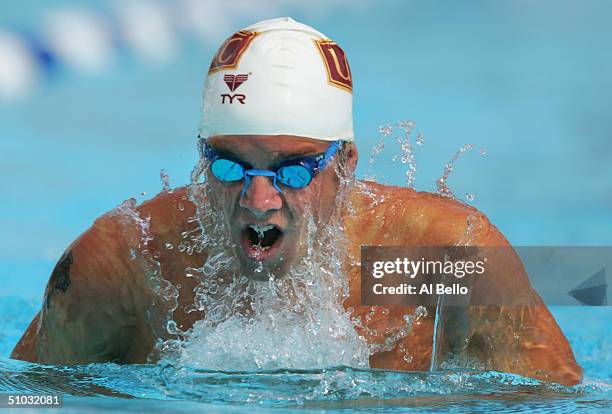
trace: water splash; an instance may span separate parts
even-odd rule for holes
[[[387,124],[379,126],[378,130],[380,135],[378,142],[372,147],[372,151],[370,155],[369,162],[370,165],[373,165],[375,159],[383,150],[385,146],[385,138],[391,135],[393,129],[391,125]]]
[[[434,319],[434,330],[432,346],[432,355],[430,371],[434,371],[440,369],[463,368],[478,369],[484,369],[485,367],[482,361],[469,355],[467,351],[467,345],[469,341],[467,327],[465,324],[461,328],[455,323],[448,324],[452,327],[452,336],[456,342],[464,343],[464,347],[454,351],[443,354],[444,343],[446,342],[445,338],[449,333],[447,328],[448,320],[460,314],[464,317],[468,314],[465,306],[455,306],[450,310],[445,305],[446,299],[446,295],[439,295],[436,304],[436,313]],[[467,246],[473,246],[478,238],[482,235],[484,222],[477,213],[467,215],[464,230],[461,236],[454,242],[453,247],[460,248]],[[449,276],[445,274],[441,281],[444,285],[449,283]],[[448,257],[448,252],[445,256],[446,260]],[[460,335],[462,339],[457,339]]]
[[[215,207],[219,202],[205,178],[206,162],[201,160],[193,171],[189,198],[197,208],[193,219],[195,230],[183,233],[183,241],[177,248],[187,254],[194,249],[207,252],[202,265],[185,269],[186,277],[197,279],[193,309],[205,314],[188,332],[178,332],[181,337],[166,340],[160,348],[165,361],[208,369],[259,369],[327,367],[341,365],[367,368],[371,350],[355,328],[355,322],[341,304],[348,295],[348,278],[343,267],[348,249],[340,216],[347,210],[348,196],[354,184],[354,178],[341,168],[346,163],[338,162],[335,167],[341,182],[336,198],[337,209],[324,227],[317,223],[307,207],[305,221],[305,256],[298,262],[293,264],[287,274],[279,277],[261,264],[255,270],[262,275],[257,281],[242,274],[229,234],[223,209]],[[168,333],[177,333],[176,324],[167,324]]]
[[[172,246],[180,253],[190,255],[203,253],[201,265],[185,268],[185,276],[196,281],[193,305],[187,312],[197,311],[205,315],[190,330],[182,332],[170,316],[164,329],[172,338],[160,340],[158,347],[164,361],[208,369],[256,369],[305,368],[339,366],[367,367],[370,354],[393,349],[409,333],[415,320],[423,316],[424,309],[418,308],[415,315],[405,315],[405,324],[381,343],[369,345],[358,334],[358,328],[368,329],[359,318],[351,319],[349,311],[344,310],[342,303],[348,295],[348,278],[342,264],[349,262],[345,233],[339,218],[340,211],[354,211],[347,198],[352,187],[362,185],[336,166],[341,182],[335,205],[339,207],[325,227],[316,222],[312,214],[306,214],[306,253],[301,261],[293,264],[286,275],[280,278],[260,263],[253,271],[261,276],[256,281],[241,273],[233,242],[229,236],[228,220],[220,206],[224,201],[215,193],[206,178],[208,163],[202,156],[192,172],[188,198],[196,207],[194,215],[188,220],[194,227],[182,233],[180,243]],[[402,132],[396,139],[402,151],[398,161],[407,166],[406,185],[413,188],[417,167],[410,138],[416,124],[412,121],[398,121],[395,126]],[[381,137],[371,156],[371,160],[383,150],[386,138],[393,135],[393,127],[389,124],[379,127]],[[159,289],[165,299],[173,299],[173,288]],[[404,361],[412,361],[413,357],[407,348],[401,351]],[[425,139],[419,132],[414,144],[422,145]],[[373,203],[385,202],[376,195]],[[385,308],[377,310],[384,314]]]
[[[400,159],[402,164],[407,164],[406,177],[406,186],[409,188],[414,188],[414,183],[417,167],[411,142],[411,134],[412,130],[416,125],[414,121],[399,121],[396,126],[404,131],[403,137],[396,137],[400,147],[401,155]]]
[[[456,162],[462,154],[474,148],[472,144],[465,144],[459,149],[451,159],[445,166],[443,174],[436,182],[437,186],[437,193],[441,195],[446,197],[455,198],[455,196],[448,185],[447,182],[450,175],[454,169]]]
[[[393,162],[400,162],[407,166],[406,174],[406,187],[410,188],[414,188],[415,175],[417,170],[416,160],[414,156],[414,149],[412,142],[411,134],[416,125],[415,121],[405,120],[395,122],[395,127],[401,131],[395,138],[400,148],[400,153],[393,156],[392,159]],[[385,139],[391,136],[394,131],[394,127],[389,124],[380,125],[378,129],[380,136],[378,142],[372,148],[369,160],[369,165],[373,165],[375,159],[383,150],[385,146]],[[421,132],[419,132],[414,143],[420,146],[424,144],[424,138]],[[365,180],[376,180],[376,174],[370,173],[365,176]]]

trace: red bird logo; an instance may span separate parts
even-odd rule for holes
[[[227,74],[225,75],[224,76],[224,80],[227,85],[232,92],[236,90],[239,86],[248,80],[248,74],[239,74],[235,75]]]

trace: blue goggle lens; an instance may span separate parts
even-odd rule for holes
[[[244,178],[244,168],[239,164],[233,161],[225,159],[218,159],[213,162],[211,166],[211,171],[216,178],[222,181],[236,181],[240,180]]]
[[[279,168],[276,173],[278,182],[292,188],[303,188],[309,185],[312,179],[312,175],[308,169],[301,165],[290,165]],[[225,182],[238,181],[244,179],[245,169],[241,165],[233,161],[225,159],[217,159],[211,165],[211,173],[218,179]]]
[[[284,185],[293,188],[303,188],[309,185],[312,179],[312,176],[309,170],[305,167],[301,165],[290,165],[279,168],[277,172],[277,180]]]

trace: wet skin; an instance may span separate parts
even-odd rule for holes
[[[130,250],[138,247],[140,236],[139,228],[114,211],[101,217],[70,246],[54,271],[45,293],[45,303],[13,351],[14,358],[45,363],[84,363],[110,361],[126,363],[141,363],[156,359],[154,344],[156,338],[167,336],[163,327],[164,303],[151,292],[143,260],[130,257]],[[445,348],[463,347],[467,353],[483,361],[487,368],[569,385],[579,383],[582,373],[566,339],[546,307],[532,288],[519,259],[513,255],[500,261],[498,283],[474,286],[474,294],[485,296],[496,295],[505,306],[470,306],[467,310],[467,344],[459,345],[448,339]],[[481,212],[456,201],[433,194],[361,181],[349,194],[355,213],[344,217],[350,257],[359,259],[361,245],[380,245],[451,246],[464,236],[467,217],[472,216],[477,232],[470,244],[481,246],[507,246],[508,242]],[[271,223],[283,231],[277,247],[263,262],[267,269],[279,274],[302,255],[305,234],[304,209],[309,206],[318,225],[324,225],[333,210],[339,181],[331,165],[305,189],[276,191],[267,177],[255,177],[247,193],[241,198],[242,183],[216,183],[214,205],[223,209],[241,266],[248,273],[256,262],[243,242],[245,225]],[[182,240],[181,233],[196,228],[189,218],[195,214],[195,206],[188,200],[186,188],[165,192],[137,207],[140,217],[151,217],[150,231],[153,237],[146,250],[158,260],[162,276],[179,287],[179,306],[173,314],[179,328],[186,330],[205,315],[191,309],[197,280],[185,277],[185,267],[200,267],[206,258],[206,252],[190,254],[163,247],[167,243],[177,246]],[[329,143],[302,138],[283,139],[266,137],[220,137],[209,140],[217,150],[229,152],[259,168],[267,168],[276,161],[295,155],[310,155],[324,152]],[[428,316],[418,319],[409,333],[389,351],[374,353],[370,358],[370,367],[400,370],[427,370],[431,361],[434,308],[429,308]],[[403,315],[415,312],[411,306],[360,307],[360,268],[346,263],[351,293],[343,305],[363,321],[368,330],[357,330],[371,343],[381,343],[403,326]],[[353,169],[357,160],[355,148],[348,148],[346,157],[347,167]],[[400,348],[408,350],[413,359],[406,360]],[[374,202],[383,196],[384,202]]]

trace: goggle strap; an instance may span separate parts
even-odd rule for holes
[[[217,155],[210,145],[203,139],[202,138],[203,148],[203,152],[207,159],[208,158],[211,163],[217,159],[218,157]]]
[[[333,157],[338,150],[340,146],[341,141],[334,141],[328,148],[325,152],[322,159],[320,161],[318,167],[319,170],[323,170]]]
[[[200,157],[201,158],[207,157],[208,159],[208,148],[207,150],[208,145],[205,138],[201,137],[198,134],[198,139],[197,146]]]

